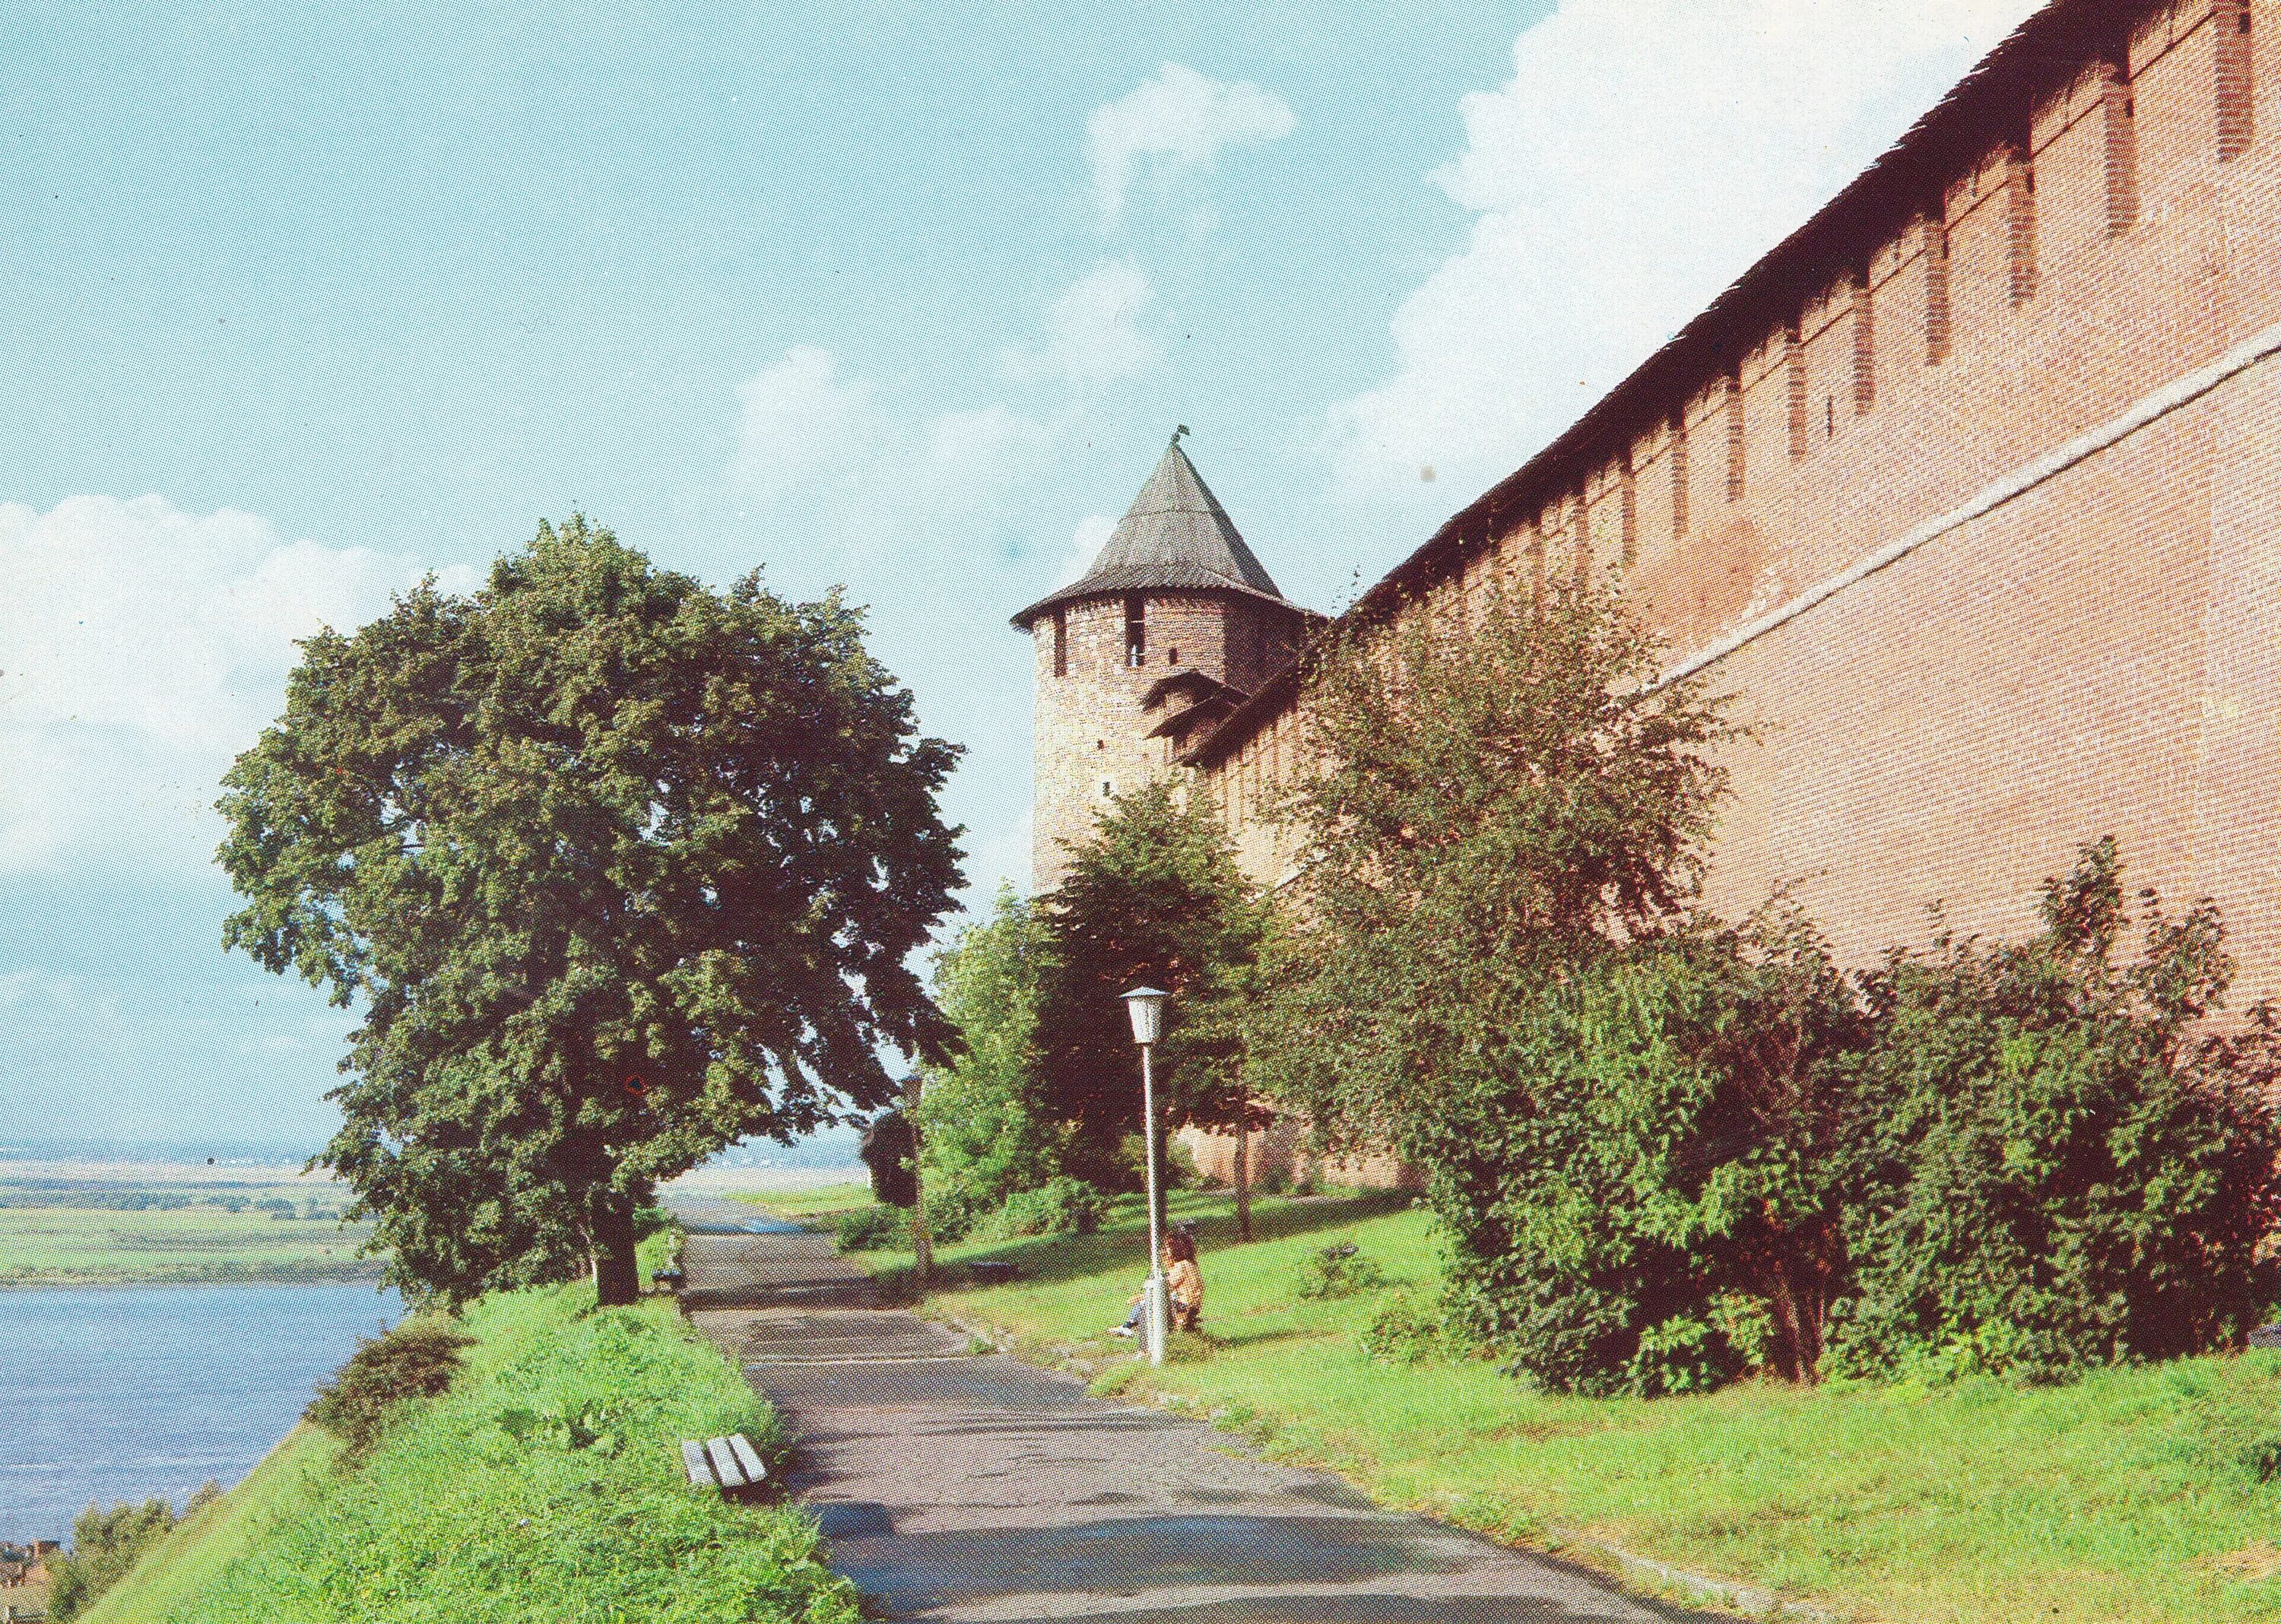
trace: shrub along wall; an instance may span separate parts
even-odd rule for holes
[[[2210,1022],[2231,971],[2214,908],[2172,918],[2145,896],[2136,954],[2117,951],[2127,923],[2115,846],[2103,840],[2044,890],[2039,933],[2016,945],[1941,936],[1863,976],[1844,975],[1803,922],[1768,916],[1736,930],[1697,927],[1585,964],[1525,1009],[1505,1032],[1503,1064],[1470,1073],[1484,1082],[1398,1125],[1403,1150],[1428,1166],[1431,1197],[1454,1238],[1450,1304],[1461,1325],[1547,1388],[1648,1393],[1702,1388],[1759,1365],[1796,1378],[1928,1368],[2053,1378],[2118,1359],[2170,1357],[2235,1343],[2281,1293],[2281,1266],[2263,1244],[2281,1218],[2281,1136],[2268,1102],[2281,1075],[2281,1042],[2268,1009],[2223,1029]]]

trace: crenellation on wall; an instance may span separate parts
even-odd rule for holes
[[[2175,209],[2193,207],[2193,195],[2214,182],[2219,129],[2215,92],[2217,74],[2208,3],[2173,9],[2135,35],[2130,48],[2132,93],[2136,113],[2142,213],[2150,220],[2160,220]]]
[[[2118,123],[2108,116],[2108,80],[2113,69],[2103,64],[2080,76],[2066,96],[2048,104],[2037,120],[2034,166],[2042,275],[2060,298],[2070,297],[2069,280],[2086,259],[2094,266],[2118,229],[2115,222],[2136,209],[2122,209],[2114,190],[2135,166],[2126,138],[2119,154],[2114,150]],[[2126,89],[2116,83],[2113,104],[2117,111],[2130,104]],[[2131,121],[2122,118],[2118,127],[2127,138]]]
[[[1919,143],[1944,166],[1881,194],[1882,231],[1848,217],[1845,240],[1809,267],[1790,247],[1713,308],[1737,313],[1716,332],[1698,323],[1581,425],[1446,527],[1534,591],[1581,537],[1597,568],[1615,571],[1676,651],[1710,648],[1782,602],[1834,580],[1851,583],[1715,661],[1710,677],[1767,727],[1762,742],[1728,752],[1734,793],[1717,833],[1713,900],[1740,910],[1789,880],[1850,956],[1921,937],[1936,899],[1962,929],[2024,929],[2037,883],[2096,833],[2117,833],[2137,878],[2159,883],[2178,907],[2207,891],[2224,907],[2249,986],[2281,993],[2281,661],[2274,634],[2281,587],[2281,360],[2257,363],[1859,580],[1846,574],[1876,550],[2128,414],[2281,315],[2281,0],[2210,0],[2165,8],[2061,0],[2030,27],[2050,43],[2008,58],[2026,89]],[[1412,577],[1478,555],[1447,546],[1425,548],[1364,600],[1395,615]],[[1235,828],[1251,872],[1280,880],[1289,859],[1269,831]],[[1265,723],[1248,711],[1229,725],[1231,746]],[[1286,750],[1287,689],[1269,734]],[[1195,759],[1208,778],[1227,772],[1209,748]]]

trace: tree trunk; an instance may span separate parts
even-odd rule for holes
[[[595,1200],[592,1210],[589,1248],[592,1279],[599,1307],[625,1306],[637,1302],[639,1293],[633,1203],[622,1196],[607,1193]]]
[[[911,1125],[912,1220],[915,1282],[922,1291],[928,1286],[932,1263],[931,1236],[927,1221],[923,1171],[922,1143],[918,1113],[922,1086],[922,1076],[915,1071],[908,1081],[904,1110]]]
[[[1249,1138],[1250,1130],[1244,1121],[1240,1110],[1233,1162],[1238,1238],[1239,1243],[1249,1243],[1252,1238]]]

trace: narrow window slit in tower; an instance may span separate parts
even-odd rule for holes
[[[1141,594],[1127,594],[1125,602],[1125,658],[1128,668],[1137,669],[1145,666],[1146,646],[1145,599]]]
[[[1068,668],[1068,638],[1067,613],[1065,607],[1056,607],[1053,613],[1052,631],[1052,668],[1055,677],[1066,677]]]

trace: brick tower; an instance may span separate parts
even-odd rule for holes
[[[1033,636],[1036,676],[1032,878],[1038,893],[1053,888],[1066,870],[1070,845],[1084,842],[1106,801],[1171,769],[1180,754],[1291,659],[1318,615],[1285,599],[1178,443],[1179,431],[1086,576],[1014,615],[1013,626]]]

